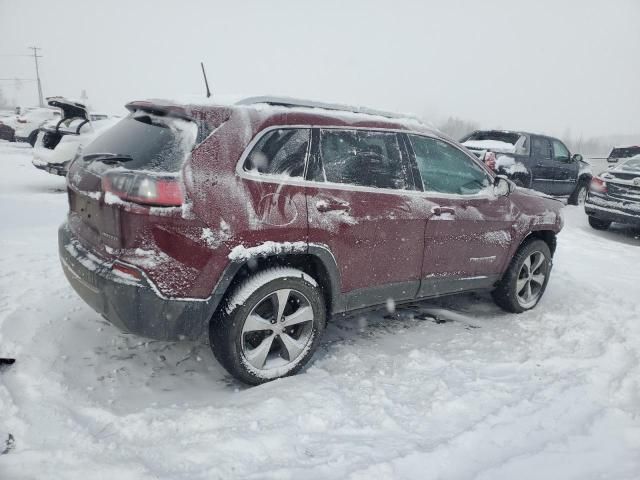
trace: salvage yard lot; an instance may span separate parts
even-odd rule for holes
[[[637,479],[640,471],[640,231],[616,225],[606,232],[592,231],[580,207],[565,207],[566,228],[560,234],[551,279],[541,303],[532,311],[517,316],[500,311],[487,295],[469,295],[403,306],[391,314],[385,311],[333,320],[313,364],[300,375],[249,389],[226,375],[204,343],[164,343],[123,334],[100,318],[76,296],[62,274],[57,257],[57,229],[67,209],[64,179],[36,170],[30,163],[29,145],[0,143],[0,357],[16,357],[16,365],[0,373],[0,432],[12,432],[16,447],[0,459],[0,478],[210,479],[215,478],[483,478]]]

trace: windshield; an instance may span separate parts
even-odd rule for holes
[[[84,158],[90,155],[95,159],[101,154],[106,156],[110,154],[125,155],[132,158],[126,162],[126,169],[137,170],[148,170],[162,172],[174,172],[180,169],[184,161],[195,145],[197,132],[197,127],[194,122],[170,117],[162,117],[142,111],[136,111],[116,124],[89,144],[82,152]]]
[[[638,158],[634,158],[630,159],[625,162],[620,167],[621,170],[628,171],[640,171],[640,155]]]

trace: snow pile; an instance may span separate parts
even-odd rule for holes
[[[251,247],[246,247],[242,245],[238,245],[232,249],[228,256],[231,261],[245,261],[253,258],[270,255],[274,255],[290,253],[303,253],[307,251],[307,242],[279,242],[267,241],[257,246]]]
[[[510,143],[496,140],[467,140],[462,144],[466,147],[470,149],[481,150],[490,150],[498,152],[511,153],[515,153],[515,145]]]
[[[217,248],[225,242],[231,238],[231,229],[228,223],[223,219],[220,222],[219,228],[216,232],[209,228],[203,228],[202,231],[201,239],[204,240],[208,247],[213,249]]]
[[[503,171],[510,175],[518,173],[528,173],[526,166],[521,162],[517,162],[514,157],[506,155],[498,155],[496,159],[496,164],[495,166],[497,171]]]

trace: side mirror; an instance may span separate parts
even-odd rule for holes
[[[616,158],[608,157],[607,160],[608,163],[616,163],[618,162],[618,158]]]
[[[494,191],[497,196],[507,196],[515,190],[515,184],[509,180],[506,176],[501,175],[497,175],[494,180]]]
[[[575,154],[571,157],[571,161],[574,162],[578,162],[583,161],[583,156],[580,154]]]

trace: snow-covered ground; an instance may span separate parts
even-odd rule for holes
[[[0,459],[0,479],[206,479],[255,478],[354,479],[639,479],[640,471],[640,231],[618,226],[606,233],[592,230],[578,207],[566,207],[566,227],[560,236],[553,274],[544,298],[535,311],[511,316],[497,309],[487,296],[470,295],[403,307],[394,314],[384,312],[333,321],[311,367],[297,376],[248,389],[226,375],[205,344],[153,342],[121,333],[88,308],[67,285],[57,259],[56,230],[66,212],[65,180],[34,169],[29,146],[0,143],[0,357],[16,357],[16,364],[0,372],[0,432],[12,432],[16,446]]]

